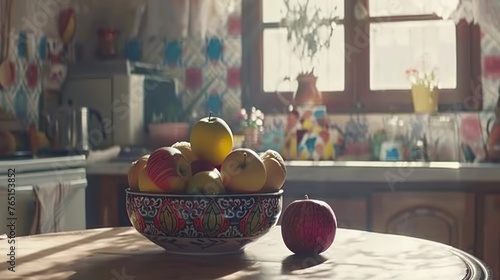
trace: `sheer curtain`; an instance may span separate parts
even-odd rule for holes
[[[479,24],[481,30],[490,36],[500,46],[500,0],[439,0],[435,2],[435,10],[438,15],[444,18],[456,20],[454,21],[457,22],[462,19],[465,19],[469,23],[473,22]]]
[[[149,38],[154,37],[172,39],[176,39],[186,37],[192,37],[203,38],[207,35],[214,33],[220,28],[227,16],[234,9],[234,5],[237,0],[147,0],[146,16],[144,30],[144,36]]]

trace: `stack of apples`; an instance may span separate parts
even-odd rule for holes
[[[150,154],[144,156],[133,162],[129,170],[128,177],[129,185],[132,191],[172,194],[202,194],[209,195],[227,193],[252,193],[277,191],[283,187],[286,177],[286,166],[282,157],[277,151],[269,150],[259,156],[255,151],[245,148],[239,148],[233,149],[233,134],[226,122],[221,118],[210,116],[198,121],[192,128],[189,142],[185,141],[176,143],[172,146],[159,148]]]

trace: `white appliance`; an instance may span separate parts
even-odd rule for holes
[[[98,122],[89,122],[89,141],[92,147],[102,149],[115,145],[122,146],[146,146],[148,142],[147,130],[148,124],[152,122],[156,112],[167,109],[167,95],[176,95],[176,80],[168,78],[168,74],[161,68],[139,63],[132,63],[125,60],[117,60],[115,61],[92,62],[68,64],[68,75],[62,90],[62,101],[64,105],[70,100],[75,106],[91,108],[99,112],[102,116],[107,137],[104,139]]]
[[[0,220],[3,221],[0,230],[0,235],[5,234],[9,235],[10,230],[7,225],[9,221],[15,221],[16,236],[25,236],[30,234],[31,227],[33,223],[35,200],[33,186],[49,183],[66,182],[70,183],[71,189],[63,205],[64,216],[63,231],[80,230],[86,229],[86,220],[85,191],[87,184],[85,165],[85,156],[80,156],[51,157],[43,158],[22,158],[16,159],[0,160],[0,209]],[[14,215],[9,214],[9,210],[14,210]],[[9,201],[16,201],[9,207]],[[9,185],[9,177],[14,185]],[[15,193],[15,200],[11,197]]]

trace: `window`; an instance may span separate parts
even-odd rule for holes
[[[329,50],[321,52],[320,63],[315,64],[315,73],[318,77],[317,87],[323,94],[323,99],[330,112],[409,112],[413,110],[409,84],[405,75],[405,70],[411,67],[431,69],[438,68],[440,87],[440,110],[454,109],[465,110],[479,110],[482,102],[470,102],[470,97],[480,98],[480,52],[478,27],[470,26],[463,21],[458,24],[438,18],[432,12],[430,0],[309,0],[328,12],[334,10],[340,20],[334,32]],[[282,0],[243,0],[243,67],[244,103],[257,106],[267,112],[283,112],[291,102],[296,85],[294,78],[301,69],[298,59],[294,58],[293,53],[286,39],[286,29],[280,26],[284,5]],[[289,77],[292,81],[285,81],[284,77]]]

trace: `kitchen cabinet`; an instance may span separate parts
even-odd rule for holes
[[[482,202],[483,219],[478,232],[482,232],[482,260],[489,266],[492,271],[494,276],[493,280],[500,280],[500,194],[491,194],[485,196]]]
[[[362,197],[360,198],[354,198],[350,197],[342,198],[343,197],[335,198],[329,198],[321,197],[320,199],[328,203],[332,208],[335,214],[336,214],[338,226],[342,228],[364,230],[368,230],[368,206],[367,199]],[[285,196],[283,200],[283,211],[292,202],[296,200],[305,199],[302,197],[289,197]],[[279,224],[281,224],[281,218],[280,216]]]
[[[431,240],[450,245],[470,253],[474,254],[475,238],[475,195],[471,193],[457,192],[396,192],[394,193],[383,192],[372,194],[372,208],[373,230],[379,232],[406,235]]]
[[[126,194],[124,189],[128,188],[128,181],[127,176],[111,175],[104,176],[100,176],[99,181],[99,187],[98,191],[99,195],[99,208],[98,219],[99,227],[106,227],[129,226],[131,225],[126,214],[125,201]]]
[[[338,226],[342,228],[362,230],[368,230],[368,204],[367,199],[363,198],[340,198],[324,199],[332,208],[335,213],[337,218]]]

